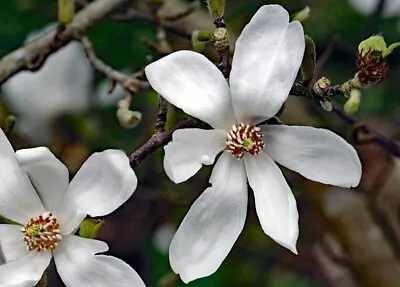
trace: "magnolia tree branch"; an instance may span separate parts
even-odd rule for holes
[[[400,145],[390,138],[371,128],[365,124],[353,117],[348,115],[344,112],[342,108],[338,107],[337,105],[333,105],[332,113],[336,114],[343,122],[354,127],[357,131],[363,133],[367,138],[368,143],[372,143],[376,144],[396,157],[400,157]],[[316,91],[315,84],[311,87],[305,87],[300,83],[295,83],[289,95],[305,97],[311,99],[318,100],[322,98],[325,99],[330,99],[335,96],[339,95],[343,96],[343,92],[341,90],[339,85],[330,86],[322,90]]]
[[[151,138],[138,149],[129,155],[130,163],[131,167],[134,168],[140,164],[146,157],[160,147],[168,143],[172,138],[172,133],[176,130],[186,128],[197,128],[201,127],[205,128],[209,127],[204,123],[191,117],[190,119],[186,119],[179,122],[171,129],[166,131],[157,132],[151,136]],[[336,114],[342,121],[368,136],[369,141],[376,144],[393,155],[393,156],[400,157],[400,145],[393,140],[378,132],[345,113],[340,107],[334,105],[332,112]],[[296,82],[292,88],[290,95],[303,97],[311,99],[318,99],[319,95],[311,88],[303,86],[300,82]],[[324,90],[324,98],[331,98],[335,95],[340,95],[339,86],[330,86]]]
[[[151,138],[139,148],[135,151],[129,155],[130,165],[133,168],[137,167],[148,155],[152,153],[160,147],[168,143],[172,138],[172,134],[175,130],[187,128],[191,128],[202,127],[206,128],[207,126],[206,124],[196,119],[192,118],[188,118],[179,122],[172,128],[166,131],[161,132],[157,132],[150,137]]]
[[[92,43],[88,38],[89,37],[85,36],[81,38],[81,42],[85,49],[86,54],[93,68],[104,74],[109,79],[113,82],[119,84],[127,91],[132,94],[134,94],[140,91],[146,90],[150,89],[150,84],[146,81],[141,81],[131,76],[127,75],[112,68],[99,58],[97,56],[95,52]]]
[[[25,70],[37,71],[44,63],[48,56],[52,54],[76,38],[77,35],[83,35],[86,31],[89,28],[104,18],[122,4],[130,0],[98,0],[89,4],[78,13],[76,15],[70,24],[60,29],[56,29],[16,50],[5,56],[0,61],[0,84],[4,83],[5,81],[18,72]]]

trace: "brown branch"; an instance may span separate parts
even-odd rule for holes
[[[168,106],[168,102],[160,95],[158,95],[159,106],[159,110],[156,123],[155,128],[158,133],[164,132],[165,130],[165,125],[167,120]]]
[[[141,21],[146,22],[153,25],[158,26],[162,25],[166,31],[167,32],[186,39],[191,41],[191,34],[190,34],[183,30],[170,24],[163,23],[156,17],[148,13],[147,13],[131,8],[126,13],[120,14],[116,14],[110,15],[110,19],[116,21]]]
[[[163,18],[164,21],[172,22],[180,20],[190,15],[200,8],[200,2],[198,1],[196,1],[192,3],[185,10],[174,15],[170,15]]]
[[[16,50],[5,56],[0,61],[0,85],[16,73],[23,70],[30,70],[34,71],[40,68],[46,60],[48,56],[55,52],[76,38],[76,36],[84,34],[86,30],[104,18],[119,6],[130,0],[97,0],[89,4],[78,13],[76,15],[71,23],[62,29],[56,29]]]
[[[129,155],[130,163],[131,167],[134,168],[140,164],[147,156],[170,141],[172,137],[172,133],[176,130],[186,128],[209,128],[206,124],[196,119],[190,118],[189,119],[183,120],[177,123],[172,129],[165,131],[157,132],[151,136],[151,138],[138,149]],[[400,146],[393,140],[365,125],[362,125],[362,131],[371,137],[371,141],[390,153],[394,156],[400,157]],[[308,87],[304,87],[301,83],[297,82],[293,85],[290,95],[303,97],[316,100],[318,102],[320,98],[314,91]],[[333,113],[334,113],[345,123],[352,126],[360,125],[358,120],[353,117],[346,115],[342,109],[334,105]],[[331,86],[324,90],[323,98],[331,98],[335,95],[340,95],[339,86]]]
[[[369,141],[376,144],[396,157],[400,157],[400,145],[390,138],[371,128],[354,117],[348,115],[344,112],[342,108],[338,107],[337,105],[333,105],[333,110],[331,111],[335,114],[345,123],[352,126],[358,126],[357,129],[369,137]],[[304,97],[318,101],[321,100],[321,95],[318,95],[316,91],[311,87],[305,87],[300,83],[295,83],[291,90],[290,95]],[[322,97],[324,99],[330,99],[336,95],[343,95],[338,85],[334,86],[331,86],[325,89],[324,89]]]
[[[207,127],[207,125],[194,118],[190,118],[181,121],[177,123],[174,127],[169,130],[160,133],[156,133],[151,136],[151,138],[138,149],[129,155],[130,164],[132,168],[136,167],[150,154],[156,150],[160,147],[168,143],[172,138],[172,134],[175,130],[187,128],[203,127]]]
[[[140,91],[144,90],[148,90],[151,88],[149,83],[146,81],[141,81],[135,78],[136,77],[129,76],[114,69],[105,63],[99,58],[97,56],[95,52],[92,44],[90,40],[85,36],[81,38],[81,42],[85,49],[86,54],[93,68],[97,70],[102,73],[109,78],[112,82],[120,84],[124,89],[130,93],[134,94]]]

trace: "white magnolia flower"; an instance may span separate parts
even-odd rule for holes
[[[82,44],[76,42],[72,42],[50,56],[39,70],[35,72],[25,71],[18,73],[3,84],[2,91],[5,101],[13,111],[17,114],[18,118],[16,125],[16,131],[27,136],[36,143],[47,143],[51,139],[50,124],[55,117],[63,113],[85,110],[89,108],[93,81],[93,70],[85,54]],[[99,85],[96,91],[94,100],[97,100],[97,104],[102,107],[114,104],[125,95],[119,84],[112,94],[108,95],[108,81],[105,81]],[[27,36],[27,43],[44,34],[55,27],[51,25],[39,31],[35,31]]]
[[[0,215],[23,225],[0,224],[0,246],[6,261],[0,268],[0,287],[19,286],[35,286],[53,257],[59,274],[66,286],[120,286],[145,286],[138,274],[127,264],[115,257],[95,254],[109,250],[107,244],[101,241],[83,238],[73,235],[86,215],[95,216],[103,216],[112,212],[126,201],[133,193],[137,185],[136,175],[130,167],[128,158],[122,151],[109,150],[91,155],[70,183],[67,168],[45,147],[19,150],[14,152],[4,133],[0,130]]]
[[[380,1],[381,0],[348,0],[350,5],[358,12],[361,14],[366,15],[371,15],[377,8]],[[398,0],[385,0],[382,14],[385,18],[386,17],[400,16],[400,1]]]
[[[339,136],[327,130],[308,127],[277,125],[259,128],[255,125],[275,115],[287,98],[301,63],[304,50],[304,36],[301,24],[297,21],[290,23],[288,12],[278,5],[267,5],[259,9],[237,40],[229,85],[215,65],[202,55],[191,51],[178,51],[149,65],[146,69],[146,74],[153,88],[171,103],[191,115],[204,121],[212,126],[214,130],[190,129],[177,130],[173,134],[173,140],[165,148],[164,168],[168,176],[177,184],[191,178],[203,165],[211,165],[219,153],[223,151],[216,163],[210,179],[211,187],[207,188],[191,207],[174,237],[169,250],[172,269],[186,282],[209,275],[216,271],[229,252],[242,230],[245,222],[248,198],[247,181],[254,192],[257,213],[264,232],[281,245],[296,253],[296,243],[298,236],[298,213],[294,196],[276,162],[310,179],[324,183],[347,187],[358,185],[361,174],[361,165],[355,149]]]

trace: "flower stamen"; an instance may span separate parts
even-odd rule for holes
[[[264,147],[263,135],[260,132],[260,128],[255,126],[246,125],[242,123],[237,125],[233,125],[227,136],[226,145],[226,151],[230,152],[239,159],[243,158],[245,151],[252,155],[258,154]]]
[[[49,251],[54,251],[59,243],[62,239],[60,232],[60,226],[56,218],[49,212],[45,212],[42,214],[35,218],[31,218],[25,226],[21,230],[24,235],[24,241],[26,244],[29,251],[35,250],[40,251],[44,250]]]

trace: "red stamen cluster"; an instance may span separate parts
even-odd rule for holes
[[[31,218],[27,224],[21,230],[24,235],[24,241],[26,244],[29,251],[35,250],[40,251],[44,250],[49,251],[54,251],[58,244],[62,239],[60,232],[60,226],[56,218],[49,212],[46,212],[36,218]]]
[[[264,147],[263,135],[260,132],[260,128],[254,126],[246,125],[242,123],[237,125],[232,126],[232,128],[228,134],[226,142],[226,150],[231,153],[239,159],[243,157],[245,152],[255,155],[259,153]]]

